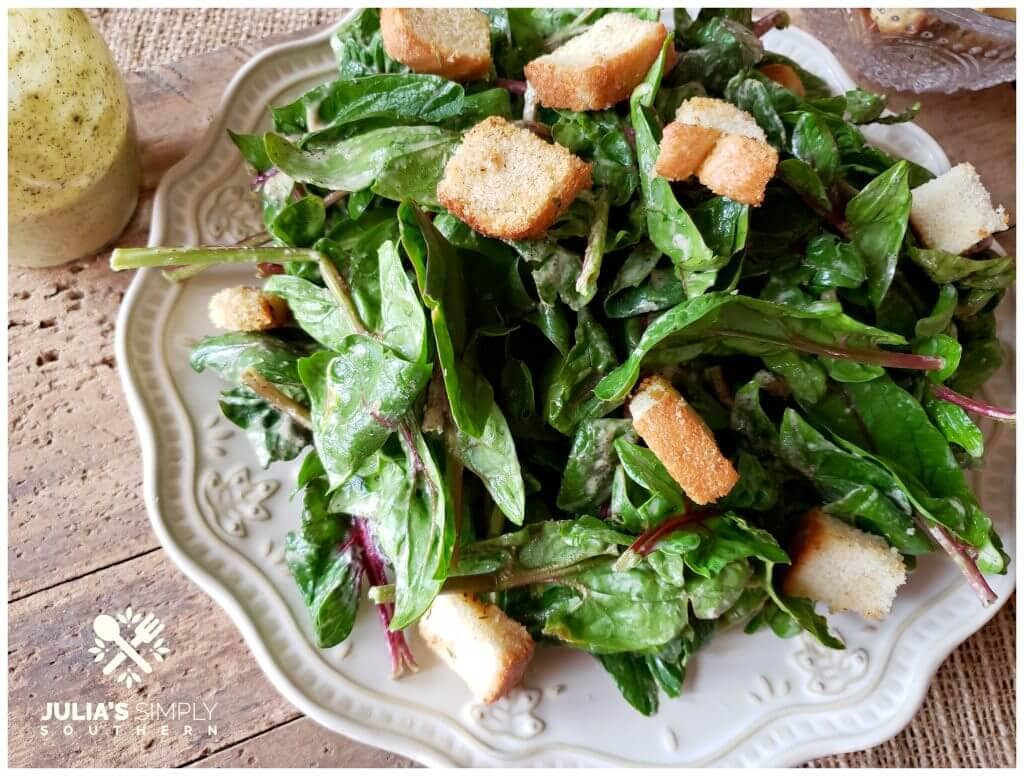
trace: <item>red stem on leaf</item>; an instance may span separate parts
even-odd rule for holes
[[[260,190],[265,183],[271,178],[275,176],[278,172],[277,168],[272,166],[263,172],[259,173],[255,176],[253,178],[250,185],[252,190],[256,191]]]
[[[651,553],[662,539],[679,529],[688,524],[712,517],[716,513],[691,511],[670,517],[662,523],[640,535],[630,546],[627,551],[643,557]]]
[[[931,371],[943,369],[945,362],[941,357],[865,348],[850,348],[839,346],[823,345],[801,338],[794,338],[791,342],[792,347],[802,351],[830,357],[838,359],[878,365],[889,368]]]
[[[385,569],[385,561],[378,548],[365,518],[352,517],[352,539],[360,551],[369,584],[374,587],[388,584]],[[404,674],[406,670],[417,671],[418,667],[402,631],[392,631],[390,626],[394,613],[394,603],[389,602],[377,604],[378,613],[385,630],[386,639],[391,658],[393,678],[397,678]]]
[[[960,569],[964,575],[968,583],[977,594],[983,606],[987,607],[997,600],[997,596],[991,588],[978,568],[975,561],[968,552],[967,547],[953,536],[944,526],[924,519],[915,514],[918,524],[926,530],[943,550],[947,553]]]
[[[1015,423],[1015,411],[988,404],[958,393],[943,385],[933,384],[931,388],[936,397],[957,405],[968,411],[1003,422]]]

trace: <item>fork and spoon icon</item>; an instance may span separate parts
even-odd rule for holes
[[[115,644],[120,651],[105,665],[102,674],[109,675],[127,659],[131,659],[144,673],[152,673],[152,666],[135,649],[141,645],[151,643],[164,629],[164,624],[151,613],[136,625],[131,642],[126,641],[121,635],[119,622],[111,615],[101,614],[96,617],[93,623],[93,629],[97,637],[103,641]]]

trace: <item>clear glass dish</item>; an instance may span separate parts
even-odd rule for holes
[[[795,14],[795,21],[828,45],[839,58],[879,85],[901,91],[951,93],[965,89],[976,90],[1013,80],[1015,76],[1015,54],[1016,22],[971,9],[861,9],[803,9]]]

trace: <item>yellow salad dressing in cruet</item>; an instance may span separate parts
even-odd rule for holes
[[[23,266],[53,266],[97,251],[121,233],[136,206],[139,186],[139,163],[131,108],[126,88],[109,50],[82,10],[70,9],[17,9],[8,11],[8,144],[9,262]]]

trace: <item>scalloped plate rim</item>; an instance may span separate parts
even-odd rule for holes
[[[183,549],[171,534],[162,517],[157,490],[157,469],[159,462],[156,446],[155,421],[150,417],[127,351],[127,332],[132,312],[147,279],[156,270],[137,271],[118,313],[115,344],[122,383],[143,453],[144,493],[147,515],[163,548],[183,572],[225,610],[242,635],[260,667],[284,698],[324,727],[375,746],[387,748],[429,766],[450,766],[458,764],[447,754],[421,740],[383,727],[360,722],[323,707],[320,703],[303,693],[281,670],[271,648],[260,635],[255,622],[230,590]],[[914,672],[911,686],[904,692],[903,701],[886,724],[859,735],[838,735],[781,750],[772,765],[787,767],[818,757],[865,748],[879,744],[901,731],[919,710],[937,670],[953,650],[987,623],[1008,599],[1009,592],[980,616],[952,633],[932,652],[926,667]],[[226,108],[251,72],[260,64],[287,53],[328,41],[337,23],[298,39],[279,44],[258,53],[244,64],[229,82],[209,128],[190,153],[163,176],[154,199],[150,244],[160,244],[167,213],[166,200],[174,183],[188,175],[204,158],[226,124]],[[855,84],[830,51],[818,39],[795,27],[786,31],[804,38],[806,43],[817,47],[838,78],[851,85]],[[901,125],[917,134],[920,142],[931,145],[948,167],[948,161],[938,143],[916,124]],[[502,752],[489,747],[490,754],[517,764],[530,763],[531,753]],[[623,758],[593,751],[593,755],[606,761],[632,762]],[[343,23],[359,10],[353,8],[337,24]]]

